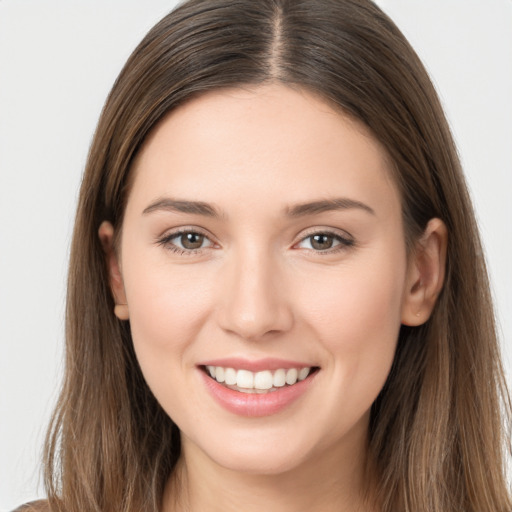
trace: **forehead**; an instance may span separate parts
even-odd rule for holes
[[[151,133],[134,162],[131,194],[137,199],[149,200],[151,195],[185,196],[189,199],[218,203],[238,197],[263,202],[268,205],[306,201],[313,195],[325,199],[333,194],[365,196],[367,200],[385,197],[398,200],[398,193],[391,177],[389,159],[386,152],[365,126],[340,112],[313,94],[281,85],[268,85],[250,88],[224,90],[207,93],[190,101],[170,113]]]

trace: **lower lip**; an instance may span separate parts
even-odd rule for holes
[[[200,372],[207,388],[215,400],[224,408],[230,412],[241,416],[252,417],[261,417],[276,414],[287,408],[307,391],[314,379],[318,371],[315,372],[304,380],[290,386],[285,386],[275,391],[262,394],[252,393],[245,393],[230,389],[226,387],[207,375],[202,369]]]

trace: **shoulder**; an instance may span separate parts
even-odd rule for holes
[[[12,511],[13,512],[49,512],[49,506],[47,500],[37,500],[39,501],[34,501],[24,504]]]

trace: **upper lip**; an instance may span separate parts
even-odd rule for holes
[[[256,360],[252,360],[241,358],[220,358],[200,362],[197,366],[218,366],[226,368],[230,368],[247,370],[252,372],[256,372],[266,370],[274,370],[281,369],[314,367],[314,364],[296,361],[273,358],[265,358]]]

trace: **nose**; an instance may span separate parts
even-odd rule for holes
[[[284,282],[282,269],[278,262],[267,251],[252,249],[242,251],[227,263],[221,279],[220,287],[222,298],[219,302],[218,321],[221,328],[246,340],[257,340],[288,331],[293,324],[293,317],[290,298],[287,292],[287,288]]]

